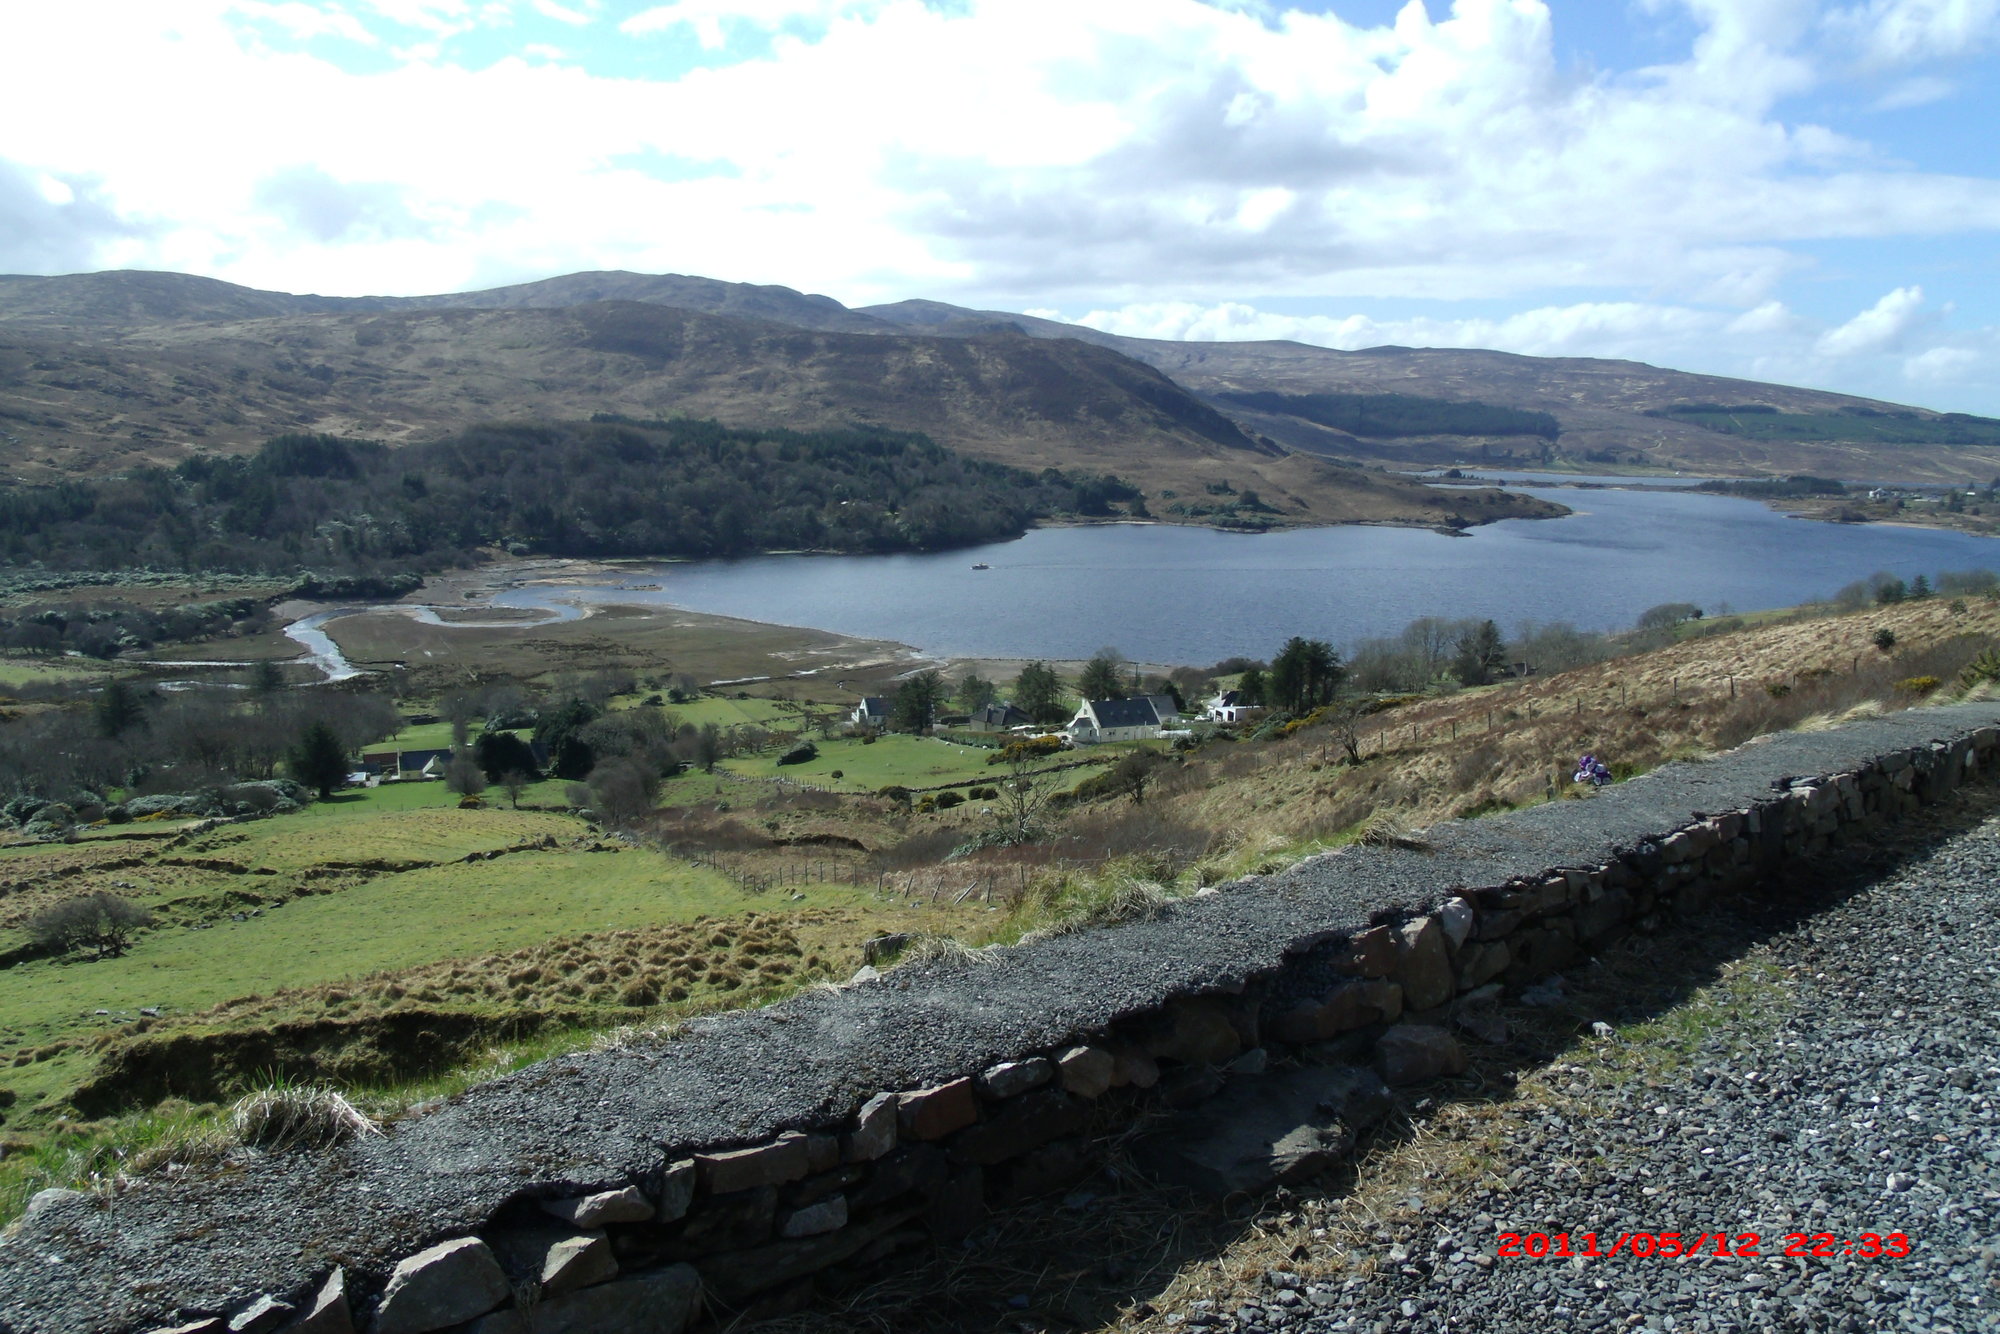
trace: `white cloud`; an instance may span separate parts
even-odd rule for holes
[[[727,46],[732,30],[745,29],[768,34],[801,22],[821,28],[842,14],[872,12],[880,7],[879,0],[671,0],[638,13],[620,23],[619,29],[630,36],[657,33],[683,26],[693,29],[703,49],[716,50]]]
[[[1868,0],[1863,4],[1846,5],[1829,13],[1827,27],[1855,45],[1868,62],[1881,67],[1902,67],[1928,60],[1962,58],[1994,43],[2000,36],[2000,0]]]
[[[593,22],[593,15],[587,11],[557,3],[556,0],[532,0],[532,8],[543,16],[559,22],[575,26],[584,26]]]
[[[1969,347],[1957,346],[1940,346],[1929,349],[1905,362],[1904,373],[1912,382],[1953,383],[1968,380],[1984,360],[1978,352]]]
[[[1899,287],[1886,294],[1873,306],[1819,337],[1817,349],[1821,355],[1831,357],[1855,356],[1896,349],[1906,333],[1922,318],[1923,292],[1919,286]]]

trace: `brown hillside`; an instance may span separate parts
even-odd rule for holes
[[[1119,473],[1156,497],[1164,490],[1200,497],[1212,483],[1256,490],[1283,522],[1373,521],[1436,524],[1551,512],[1538,502],[1491,493],[1442,493],[1261,443],[1155,369],[1092,344],[1002,334],[968,339],[831,331],[626,300],[533,308],[528,299],[556,302],[621,275],[587,275],[515,291],[496,309],[323,309],[291,314],[259,314],[292,298],[169,275],[94,275],[30,290],[67,295],[45,322],[17,302],[15,320],[0,319],[0,444],[11,446],[11,473],[21,481],[173,461],[195,450],[243,451],[282,431],[321,431],[402,441],[439,435],[481,421],[586,417],[602,411],[637,417],[704,416],[737,425],[812,428],[860,424],[923,432],[949,446],[1006,463]],[[708,289],[711,299],[815,306],[815,298]]]

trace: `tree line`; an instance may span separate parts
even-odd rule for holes
[[[1323,393],[1294,394],[1261,391],[1225,393],[1219,397],[1256,411],[1290,415],[1367,439],[1446,435],[1469,436],[1532,436],[1554,441],[1561,433],[1560,423],[1553,414],[1471,401],[1449,400],[1398,394]]]
[[[1117,478],[1044,469],[1038,473],[963,457],[915,433],[857,429],[802,432],[730,428],[710,420],[637,423],[619,421],[477,426],[443,440],[401,446],[322,435],[281,435],[248,456],[205,455],[116,477],[0,488],[0,560],[82,568],[146,565],[193,570],[358,574],[437,569],[470,562],[482,549],[575,557],[732,556],[767,550],[870,552],[937,549],[1016,537],[1035,519],[1060,514],[1101,515],[1136,492]]]

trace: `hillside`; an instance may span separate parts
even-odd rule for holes
[[[1347,352],[1292,342],[1186,342],[1125,337],[1027,316],[911,300],[859,311],[891,323],[957,336],[984,336],[1008,326],[1038,338],[1076,338],[1114,349],[1157,368],[1244,426],[1295,449],[1382,462],[1424,464],[1490,459],[1520,466],[1547,458],[1572,464],[1664,468],[1738,475],[1805,473],[1856,479],[1909,481],[1987,480],[2000,470],[2000,447],[1922,442],[1924,435],[1963,436],[1954,415],[1824,391],[1669,370],[1637,362],[1591,358],[1547,358],[1476,349],[1383,347]],[[1397,395],[1556,416],[1562,432],[1554,444],[1528,433],[1444,434],[1384,438],[1331,429],[1308,415],[1243,404],[1240,397],[1330,395]],[[1715,428],[1714,413],[1671,413],[1669,409],[1717,405],[1769,407],[1795,430],[1751,433]],[[1931,429],[1896,433],[1855,430],[1855,424],[1881,418]]]
[[[488,293],[417,299],[293,297],[167,274],[96,274],[64,279],[0,279],[0,442],[10,446],[12,476],[28,482],[176,461],[196,451],[244,452],[273,435],[301,430],[402,442],[433,438],[483,422],[577,419],[608,412],[636,418],[707,417],[735,426],[811,430],[857,426],[918,432],[976,458],[1018,466],[1116,474],[1144,489],[1164,518],[1175,495],[1254,491],[1262,504],[1244,519],[1258,523],[1388,522],[1433,525],[1555,512],[1539,502],[1499,494],[1438,493],[1380,473],[1365,473],[1260,441],[1152,367],[1088,342],[1025,338],[1017,330],[968,338],[912,334],[791,290],[622,274],[582,275]],[[672,299],[775,318],[713,313],[663,303]],[[618,292],[649,295],[645,301],[595,299]]]

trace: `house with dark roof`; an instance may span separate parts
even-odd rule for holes
[[[887,698],[870,696],[863,698],[851,713],[849,720],[852,725],[877,730],[885,730],[888,724],[890,713]]]
[[[1240,690],[1228,690],[1220,693],[1208,701],[1205,708],[1206,717],[1211,721],[1230,724],[1245,723],[1263,716],[1268,710],[1261,706],[1247,704]]]
[[[972,714],[968,726],[974,730],[989,732],[1007,731],[1013,728],[1031,725],[1033,720],[1026,712],[1011,704],[996,701],[987,704]]]
[[[1163,727],[1179,720],[1170,696],[1142,696],[1123,700],[1084,701],[1065,731],[1073,743],[1082,745],[1159,738]]]

